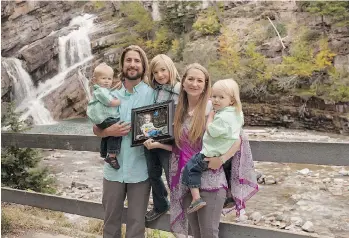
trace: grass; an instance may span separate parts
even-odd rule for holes
[[[103,226],[103,221],[92,218],[85,218],[77,219],[81,222],[71,220],[66,217],[63,212],[52,211],[50,210],[14,204],[2,203],[1,208],[2,212],[1,217],[1,235],[14,235],[19,236],[19,235],[29,231],[40,231],[65,235],[74,237],[85,238],[90,238],[98,236],[102,236]],[[146,229],[145,237],[150,238],[175,238],[171,233],[163,231],[150,229]],[[122,230],[122,237],[125,237],[126,231],[126,225],[123,223]]]
[[[7,234],[12,234],[16,235],[28,231],[42,231],[76,237],[83,238],[90,238],[102,235],[103,222],[97,219],[85,218],[88,221],[81,224],[77,224],[70,220],[61,212],[52,211],[45,209],[36,208],[28,206],[19,205],[4,203],[1,204],[2,212],[2,229],[1,231],[2,235]]]

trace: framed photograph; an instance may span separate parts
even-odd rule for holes
[[[160,142],[164,142],[169,141],[174,139],[173,134],[173,124],[174,108],[174,104],[173,100],[164,102],[143,107],[132,109],[131,119],[132,131],[132,140],[131,147],[143,145],[144,141],[150,138]]]

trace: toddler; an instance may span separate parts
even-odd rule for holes
[[[104,129],[120,121],[120,117],[119,110],[120,100],[116,98],[111,94],[114,81],[114,73],[112,68],[105,63],[100,63],[94,70],[92,81],[93,85],[93,96],[92,100],[88,104],[87,111],[87,115],[92,122],[99,128]],[[119,169],[120,166],[117,160],[117,156],[120,152],[121,143],[122,137],[109,136],[102,138],[100,148],[100,154],[102,158],[105,158],[105,162],[109,163],[114,169]]]
[[[204,160],[207,157],[219,157],[222,161],[222,166],[225,163],[220,156],[226,153],[231,148],[234,143],[239,143],[240,136],[240,132],[244,123],[242,108],[240,100],[238,84],[232,79],[218,80],[212,87],[212,102],[214,111],[209,114],[206,125],[206,131],[203,137],[203,146],[201,152],[193,156],[188,162],[184,168],[182,180],[183,184],[189,187],[192,195],[192,202],[188,209],[188,213],[195,212],[207,204],[200,196],[199,189],[201,185],[201,178],[202,172],[208,170],[208,162]],[[228,198],[226,202],[230,202]]]

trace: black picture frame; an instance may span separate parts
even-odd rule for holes
[[[164,142],[170,141],[174,139],[173,130],[174,100],[169,100],[164,102],[147,106],[132,109],[131,114],[131,126],[132,138],[131,147],[139,146],[143,144],[147,139],[151,138],[155,140],[155,141]]]

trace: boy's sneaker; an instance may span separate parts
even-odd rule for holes
[[[234,208],[236,204],[234,199],[231,197],[227,197],[224,203],[223,209],[227,209]]]
[[[191,203],[188,209],[187,208],[187,213],[189,214],[198,210],[205,206],[206,206],[206,202],[200,197],[200,198]]]
[[[153,209],[147,212],[145,216],[145,220],[148,222],[153,221],[157,219],[168,211],[169,211],[169,208],[162,212],[160,212],[156,211],[153,207]]]

